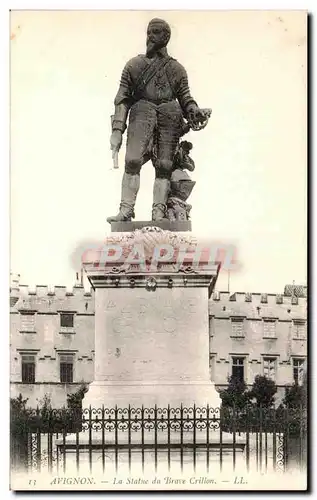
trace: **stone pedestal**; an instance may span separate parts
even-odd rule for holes
[[[83,401],[85,425],[80,435],[67,436],[65,443],[59,440],[61,454],[65,450],[68,467],[75,467],[75,462],[91,467],[95,475],[106,459],[106,470],[109,475],[116,460],[121,474],[124,470],[129,456],[133,472],[139,468],[145,476],[144,463],[152,476],[155,470],[155,461],[159,463],[159,470],[179,475],[180,455],[184,461],[184,472],[193,473],[193,453],[197,462],[196,472],[206,470],[207,459],[213,471],[223,463],[232,472],[233,456],[244,466],[245,440],[221,432],[219,418],[220,397],[210,379],[209,360],[209,324],[208,301],[216,282],[219,266],[197,257],[201,250],[197,241],[193,238],[160,228],[146,227],[132,232],[113,233],[106,241],[107,247],[93,253],[85,264],[86,273],[95,291],[95,376]],[[119,257],[105,260],[105,251],[109,256],[109,244]],[[195,417],[197,409],[205,418]],[[185,249],[188,257],[183,258]],[[160,253],[159,248],[167,253]],[[169,459],[171,467],[167,467]]]
[[[83,401],[84,407],[116,406],[122,407],[143,405],[147,407],[155,405],[177,407],[181,404],[220,407],[220,397],[210,380],[209,359],[209,330],[208,299],[217,279],[218,265],[201,262],[194,267],[186,263],[177,262],[177,253],[180,246],[188,248],[192,253],[197,251],[198,243],[193,239],[166,230],[148,227],[129,233],[113,233],[106,243],[122,246],[123,251],[119,261],[101,262],[102,251],[85,264],[86,273],[95,291],[95,377]],[[153,254],[159,245],[173,248],[176,253],[153,266]],[[128,257],[135,246],[143,247],[146,264],[129,261]]]

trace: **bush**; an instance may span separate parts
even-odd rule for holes
[[[285,422],[288,428],[288,434],[292,437],[296,437],[305,436],[307,431],[307,379],[305,375],[303,386],[295,383],[293,385],[286,387],[285,394],[282,403],[277,410],[280,415],[284,415]]]
[[[222,430],[225,432],[250,432],[248,433],[265,432],[269,433],[276,432],[284,432],[285,422],[284,414],[277,414],[277,410],[274,408],[264,408],[251,405],[247,405],[245,408],[237,410],[232,408],[224,408],[221,413]]]
[[[17,436],[25,434],[27,426],[27,421],[28,411],[26,406],[28,399],[23,399],[21,392],[18,397],[10,399],[10,429],[11,433]]]
[[[50,397],[46,394],[40,402],[36,410],[26,406],[28,399],[23,399],[21,394],[16,398],[10,398],[10,405],[11,435],[18,439],[24,439],[28,432],[35,432],[39,430],[44,433],[76,432],[80,432],[82,427],[82,400],[88,389],[84,384],[75,393],[67,395],[67,408],[53,409],[51,403]]]
[[[278,415],[273,407],[274,401],[274,396],[277,391],[276,384],[265,376],[257,375],[250,391],[248,391],[245,382],[238,380],[230,376],[228,388],[220,392],[220,396],[222,400],[221,421],[223,431],[230,432],[236,431],[237,432],[257,432],[261,431],[266,432],[271,432],[283,428],[283,419]]]
[[[299,385],[295,383],[291,386],[286,387],[285,393],[285,397],[284,397],[282,402],[285,407],[297,408],[304,407],[304,409],[307,405],[306,396],[306,389],[304,385]]]

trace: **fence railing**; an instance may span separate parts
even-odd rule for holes
[[[125,408],[94,408],[70,410],[30,410],[18,415],[11,415],[11,464],[13,468],[22,468],[27,471],[67,471],[68,467],[75,467],[77,471],[86,466],[91,473],[98,468],[103,472],[111,468],[117,472],[124,465],[130,471],[135,466],[139,466],[141,471],[150,466],[155,472],[162,464],[169,470],[176,466],[182,471],[188,467],[195,471],[197,467],[220,472],[229,467],[233,471],[242,467],[247,471],[285,471],[292,466],[301,469],[306,466],[306,411],[302,408],[278,410],[252,407],[247,409],[199,407],[194,407],[138,408],[131,407]]]

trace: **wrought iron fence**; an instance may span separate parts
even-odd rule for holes
[[[150,465],[156,472],[161,463],[169,470],[176,465],[183,471],[184,467],[190,467],[194,472],[198,465],[207,471],[216,469],[220,472],[226,467],[234,471],[238,467],[244,467],[246,471],[284,471],[293,466],[302,469],[306,464],[306,413],[303,408],[278,410],[251,407],[247,409],[198,407],[163,408],[133,408],[90,408],[82,410],[47,410],[41,413],[39,409],[26,411],[25,415],[11,418],[11,464],[13,468],[22,468],[27,471],[66,471],[71,465],[78,471],[86,466],[92,472],[99,467],[102,472],[112,467],[117,472],[124,464],[130,470],[136,463],[142,471]]]

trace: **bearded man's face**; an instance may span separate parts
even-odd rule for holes
[[[147,38],[146,42],[147,52],[149,55],[165,46],[166,46],[168,40],[165,27],[159,23],[153,23],[148,26],[147,33]]]

